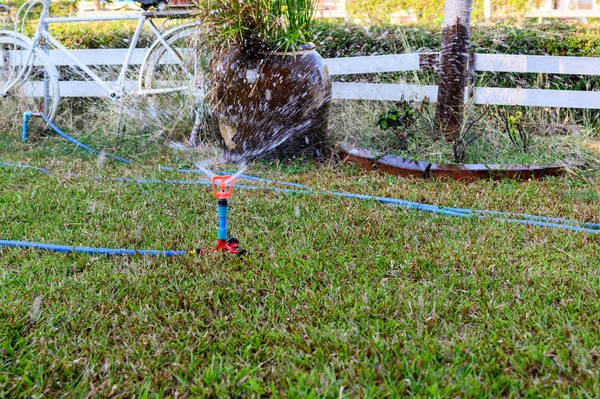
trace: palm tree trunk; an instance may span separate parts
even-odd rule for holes
[[[453,141],[459,138],[464,116],[464,96],[467,77],[468,53],[470,30],[470,21],[472,5],[472,0],[446,0],[442,33],[442,48],[440,56],[440,61],[438,98],[435,129],[449,141]]]

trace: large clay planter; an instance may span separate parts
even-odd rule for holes
[[[213,115],[226,153],[231,159],[265,157],[289,157],[299,155],[322,156],[329,148],[327,139],[331,82],[323,59],[311,44],[298,51],[286,53],[268,52],[247,48],[233,50],[218,63],[213,64],[211,68],[216,85],[210,97]]]

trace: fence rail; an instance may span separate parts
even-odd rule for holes
[[[474,54],[470,68],[477,72],[540,73],[551,74],[600,75],[600,58],[489,54]],[[465,101],[471,96],[476,104],[514,105],[575,108],[600,109],[600,91],[584,91],[506,88],[474,87],[470,94],[465,92]],[[325,59],[331,76],[430,70],[437,69],[438,53],[414,53],[408,54],[339,58]],[[426,97],[435,102],[437,97],[437,86],[402,84],[387,84],[333,82],[333,99],[397,101],[403,99],[421,100]],[[97,50],[73,50],[75,55],[86,65],[122,65],[127,49],[99,49]],[[70,97],[95,97],[103,95],[103,91],[95,82],[61,81],[61,96]],[[50,58],[59,66],[71,65],[72,61],[58,51],[50,51]],[[140,65],[146,49],[138,49],[134,52],[131,65]],[[39,83],[32,83],[27,91],[32,95],[40,95],[42,91]]]
[[[545,107],[593,109],[600,109],[600,91],[543,90],[537,89],[503,88],[496,88],[482,87],[473,89],[473,100],[475,104],[532,106]],[[386,84],[350,83],[335,82],[333,86],[333,98],[349,100],[365,100],[398,101],[403,99],[419,101],[427,98],[433,102],[437,101],[438,86],[432,85]],[[465,94],[465,103],[469,100],[470,93],[466,89]]]

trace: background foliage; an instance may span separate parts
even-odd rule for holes
[[[76,12],[77,8],[76,6],[77,0],[53,0],[51,4],[51,12],[53,16],[63,16],[70,15]],[[15,11],[23,4],[28,0],[16,0],[14,1],[2,2],[2,4],[6,5],[11,8]]]
[[[488,53],[600,57],[600,24],[563,23],[561,24],[528,24],[522,27],[506,25],[482,26],[473,25],[471,35],[471,52]],[[441,28],[432,24],[425,24],[364,26],[356,24],[334,21],[316,20],[308,34],[324,57],[336,57],[387,54],[417,51],[422,52],[433,52],[441,50]],[[91,48],[122,47],[131,37],[136,24],[124,22],[52,25],[51,30],[53,35],[69,48]],[[146,45],[151,38],[150,32],[145,31],[142,36],[141,47]]]
[[[430,22],[441,23],[443,19],[444,2],[438,2],[427,0],[348,0],[347,9],[351,16],[365,22],[386,23],[390,22],[389,18],[392,13],[403,10],[408,12],[412,15],[416,16],[419,22]],[[542,0],[534,0],[530,1],[522,0],[493,0],[491,1],[493,15],[499,15],[518,20],[522,19],[527,11],[540,5]],[[472,20],[479,20],[483,19],[483,0],[473,0]]]
[[[413,52],[436,52],[440,50],[441,42],[441,31],[439,26],[424,24],[363,26],[358,24],[321,20],[316,20],[308,33],[308,39],[316,44],[319,52],[326,58],[374,55]],[[528,24],[522,28],[506,25],[476,25],[472,27],[471,52],[488,53],[600,57],[600,24],[562,23],[564,24]],[[52,25],[51,33],[69,48],[122,48],[128,45],[136,24],[129,22],[98,23]],[[550,75],[532,74],[501,74],[486,77],[485,84],[503,87],[534,87],[579,90],[593,90],[600,88],[600,80],[593,76]],[[138,47],[147,47],[153,40],[152,34],[145,30],[140,39]],[[427,78],[435,79],[436,73],[417,73],[419,79]],[[370,79],[374,76],[352,76],[344,79]],[[414,74],[406,78],[414,79]],[[35,25],[31,25],[29,34]]]

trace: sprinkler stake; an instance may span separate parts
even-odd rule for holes
[[[239,242],[236,238],[228,237],[227,221],[228,213],[228,198],[232,196],[234,182],[232,176],[215,176],[211,179],[214,195],[218,200],[218,215],[219,221],[217,246],[212,249],[204,249],[198,248],[194,251],[198,254],[203,254],[209,252],[224,252],[236,254],[240,256],[245,255],[247,251],[239,249]]]

